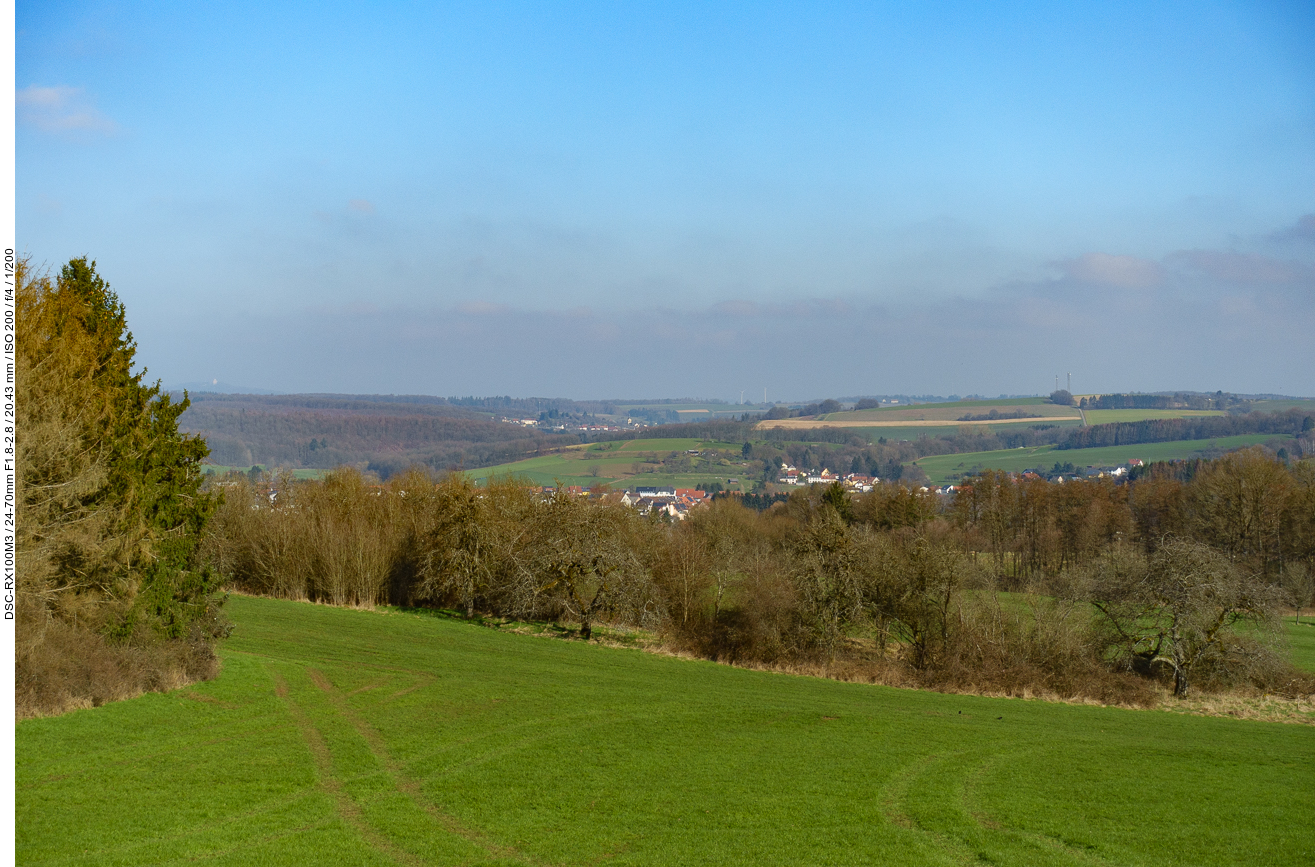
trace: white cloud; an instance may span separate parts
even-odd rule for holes
[[[41,86],[33,85],[18,91],[16,95],[17,116],[20,123],[26,124],[44,132],[58,134],[91,133],[105,135],[113,134],[118,131],[118,124],[98,111],[81,88],[65,86]]]

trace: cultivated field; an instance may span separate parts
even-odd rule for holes
[[[224,648],[225,668],[217,682],[18,725],[17,845],[20,864],[406,865],[445,864],[794,865],[798,864],[1275,865],[1312,863],[1315,741],[1309,726],[909,691],[750,671],[562,640],[521,636],[423,615],[374,612],[238,597],[229,602],[236,629]]]
[[[912,462],[922,469],[934,483],[944,483],[986,469],[1016,472],[1036,468],[1049,469],[1056,463],[1071,463],[1076,467],[1119,465],[1133,459],[1140,459],[1146,462],[1185,459],[1218,450],[1226,451],[1288,438],[1271,434],[1249,434],[1205,440],[1189,440],[1081,449],[1058,450],[1052,445],[1024,448],[930,456]]]

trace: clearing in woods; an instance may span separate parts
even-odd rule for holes
[[[1315,731],[1310,726],[903,690],[747,670],[571,641],[517,635],[423,614],[345,610],[304,603],[233,597],[228,610],[237,628],[223,647],[224,672],[211,683],[17,725],[17,848],[24,865],[405,865],[446,864],[793,865],[797,864],[1304,865],[1315,860],[1310,821],[1315,814]]]

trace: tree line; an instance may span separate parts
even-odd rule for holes
[[[889,683],[1143,703],[1153,700],[1157,682],[1181,696],[1195,690],[1251,689],[1308,695],[1314,683],[1287,662],[1277,613],[1284,604],[1311,604],[1315,557],[1315,472],[1309,464],[1287,465],[1258,448],[1208,462],[1189,481],[1157,471],[1133,483],[1020,481],[998,473],[982,474],[950,500],[904,485],[888,484],[856,497],[837,486],[802,489],[760,511],[724,495],[680,522],[645,517],[607,497],[583,498],[501,483],[479,488],[456,474],[438,481],[417,470],[375,486],[354,470],[340,469],[318,483],[283,477],[229,478],[206,553],[235,589],[347,605],[402,604],[449,608],[463,615],[570,621],[589,639],[600,624],[651,629],[675,648],[732,663],[794,667]]]

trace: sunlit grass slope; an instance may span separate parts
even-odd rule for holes
[[[1315,815],[1315,729],[1305,726],[934,694],[763,673],[546,638],[519,636],[434,617],[346,610],[288,602],[233,598],[229,612],[237,625],[217,682],[18,726],[18,853],[22,864],[372,865],[460,864],[783,865],[816,864],[1222,865],[1310,864],[1315,855],[1309,820]]]
[[[715,481],[728,487],[727,478],[742,476],[742,469],[737,463],[722,464],[721,457],[738,457],[742,444],[683,438],[655,438],[624,441],[612,441],[564,449],[556,453],[466,472],[470,479],[481,481],[491,478],[511,478],[533,484],[550,486],[557,483],[589,487],[600,484],[615,485],[618,489],[631,485],[669,485],[692,488]],[[684,453],[690,450],[718,452],[714,457],[694,457],[695,464],[686,472],[638,472],[641,464]]]
[[[1085,410],[1086,421],[1090,425],[1150,420],[1212,416],[1225,416],[1227,412],[1211,410],[1162,409],[1114,409],[1104,410]]]

